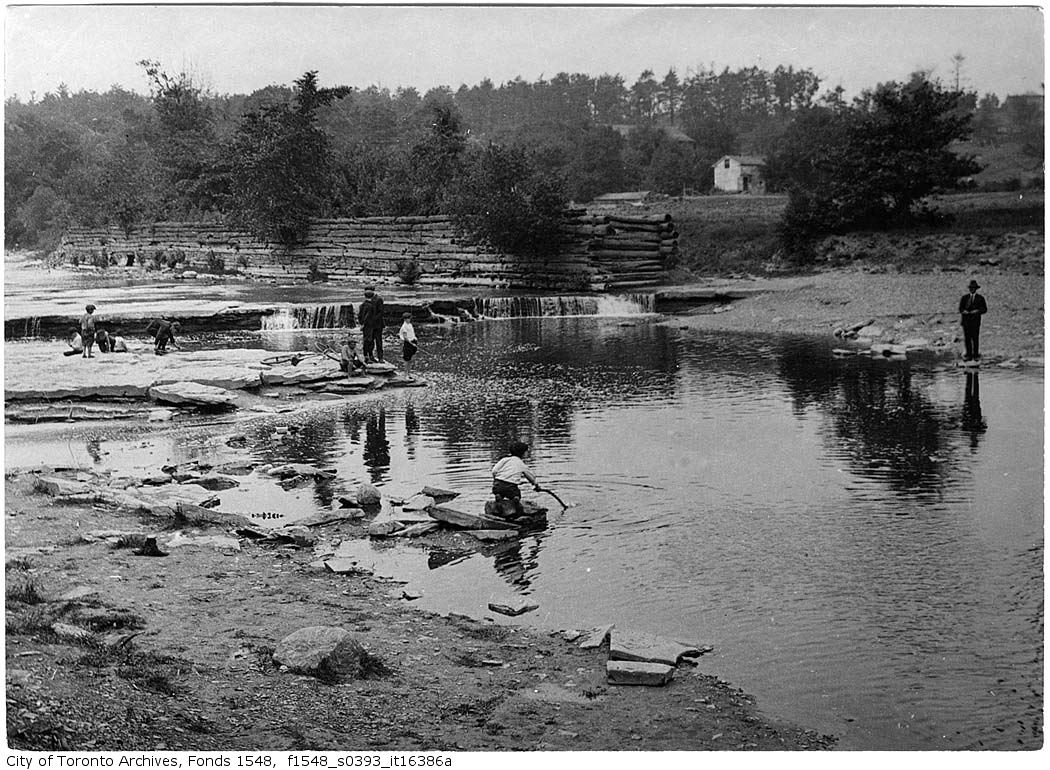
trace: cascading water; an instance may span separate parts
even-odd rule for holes
[[[320,306],[294,306],[277,308],[272,314],[261,316],[261,327],[263,331],[280,331],[300,329],[317,329],[348,328],[354,326],[354,311],[352,305],[324,305]]]
[[[608,316],[612,317],[650,314],[655,312],[655,294],[628,294],[624,295],[568,296],[528,296],[485,298],[474,298],[474,310],[479,317],[487,318],[549,317],[564,316]]]

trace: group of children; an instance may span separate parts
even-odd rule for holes
[[[411,313],[405,312],[402,316],[403,321],[398,333],[398,336],[402,343],[402,354],[405,377],[410,380],[415,379],[411,374],[411,361],[418,350],[418,344],[411,318]],[[340,369],[350,375],[365,371],[367,363],[384,363],[382,358],[365,361],[358,357],[357,350],[357,343],[352,333],[348,333],[346,340],[342,346],[340,358]]]
[[[87,303],[79,328],[73,328],[67,341],[70,349],[63,354],[69,356],[79,353],[85,358],[93,358],[92,348],[97,345],[100,352],[107,353],[128,352],[128,347],[124,338],[96,327],[95,305]],[[162,319],[150,321],[144,332],[154,336],[155,353],[163,355],[169,342],[175,347],[179,347],[172,332],[179,329],[179,323]]]

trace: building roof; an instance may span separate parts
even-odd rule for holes
[[[763,166],[766,162],[764,156],[748,155],[725,155],[718,159],[711,167],[717,166],[728,158],[736,160],[741,166]]]

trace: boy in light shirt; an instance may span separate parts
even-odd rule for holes
[[[417,340],[411,320],[411,313],[405,312],[402,317],[403,321],[398,335],[403,344],[403,350],[404,370],[406,378],[410,380],[414,379],[411,375],[411,360],[418,349]]]
[[[535,476],[524,463],[524,457],[529,451],[529,446],[523,442],[514,442],[510,447],[510,454],[497,462],[492,468],[493,484],[492,491],[496,498],[497,502],[503,499],[509,500],[514,504],[518,516],[524,515],[524,510],[521,504],[521,492],[519,486],[523,479],[528,480],[533,486],[536,492],[543,491]]]

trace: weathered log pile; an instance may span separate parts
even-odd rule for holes
[[[220,222],[159,222],[126,234],[121,228],[72,228],[63,239],[58,251],[66,260],[99,265],[140,265],[217,272],[238,272],[252,277],[307,280],[323,277],[334,280],[397,282],[410,270],[418,269],[418,284],[545,289],[558,291],[607,290],[651,285],[661,280],[666,263],[677,251],[677,234],[669,217],[598,216],[578,208],[566,212],[559,252],[545,257],[506,255],[461,236],[447,216],[374,217],[357,219],[316,219],[303,242],[290,248],[260,241],[250,234]]]

